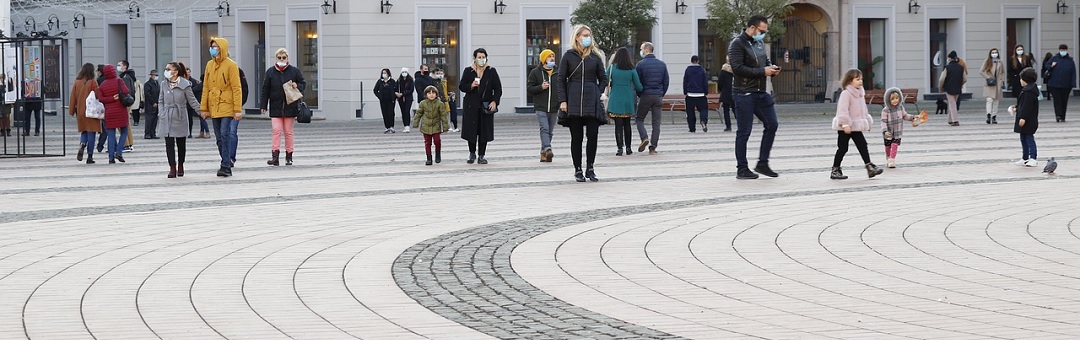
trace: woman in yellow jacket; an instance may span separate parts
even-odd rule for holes
[[[220,177],[228,177],[232,175],[231,169],[235,161],[235,157],[238,140],[237,135],[238,122],[242,117],[242,89],[238,66],[235,61],[228,57],[228,41],[223,38],[213,38],[209,47],[209,52],[212,58],[206,65],[201,99],[201,106],[200,110],[202,117],[208,119],[212,118],[214,131],[221,160],[220,168],[216,174]]]

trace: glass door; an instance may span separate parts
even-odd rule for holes
[[[928,52],[930,57],[930,63],[928,67],[930,73],[928,78],[930,82],[929,87],[931,93],[939,93],[942,91],[938,88],[939,78],[947,63],[948,43],[947,20],[943,19],[930,19]]]
[[[863,72],[864,89],[868,90],[879,89],[884,89],[886,78],[886,61],[885,54],[886,32],[886,19],[859,19],[858,24],[858,68]]]
[[[428,66],[430,70],[443,69],[448,91],[456,91],[462,68],[460,60],[460,52],[459,39],[461,20],[421,20],[421,63]]]
[[[526,23],[526,57],[525,61],[526,69],[525,78],[527,83],[527,76],[537,67],[539,67],[546,61],[538,59],[540,54],[544,49],[551,49],[555,54],[557,63],[562,54],[560,50],[562,25],[562,20],[528,20]],[[532,94],[526,92],[526,102],[531,106],[533,102]]]

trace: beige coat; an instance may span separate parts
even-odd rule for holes
[[[997,100],[1002,100],[1002,87],[1007,81],[1007,76],[1004,65],[1004,61],[999,61],[993,64],[989,69],[983,69],[980,73],[984,79],[996,79],[998,83],[994,86],[985,86],[985,82],[983,83],[984,87],[983,95],[987,98]]]

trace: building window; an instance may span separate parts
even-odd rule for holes
[[[1007,19],[1006,24],[1006,38],[1007,40],[1006,51],[1012,51],[1008,54],[1011,56],[1015,54],[1015,48],[1019,43],[1026,47],[1025,53],[1029,53],[1035,54],[1034,47],[1031,43],[1032,31],[1032,19]]]
[[[165,64],[174,60],[173,49],[173,32],[171,24],[158,24],[153,26],[155,41],[155,58],[153,66],[151,69],[163,69]]]
[[[886,60],[885,56],[886,36],[886,19],[859,19],[858,24],[858,46],[857,57],[858,68],[863,74],[864,89],[868,90],[879,89],[884,89],[886,79]]]
[[[303,73],[307,85],[303,93],[303,99],[309,107],[317,107],[319,102],[318,93],[319,86],[318,41],[317,21],[296,21],[297,40],[296,45],[298,50],[296,54],[296,65]]]
[[[549,49],[555,52],[557,60],[561,55],[560,47],[561,42],[562,20],[527,20],[526,23],[526,81],[528,75],[534,69],[543,65],[547,61],[538,59],[540,54],[544,49]],[[530,106],[533,102],[532,94],[527,93],[526,101]]]
[[[718,93],[717,83],[722,66],[726,63],[727,50],[731,39],[728,35],[721,36],[713,29],[709,27],[707,20],[698,20],[698,49],[697,54],[701,59],[701,64],[706,70],[710,80],[709,85],[709,93]]]
[[[422,20],[421,27],[421,64],[428,65],[430,72],[441,68],[444,72],[448,92],[456,92],[458,82],[462,68],[460,61],[459,38],[461,20]],[[462,101],[458,100],[459,106]]]
[[[200,74],[195,74],[195,70],[201,70],[212,59],[209,53],[209,47],[212,39],[218,36],[218,23],[201,23],[198,24],[200,35],[200,45],[198,49],[200,54],[200,64],[196,65],[193,65],[192,76],[195,77],[200,77]],[[205,70],[200,71],[205,73]]]

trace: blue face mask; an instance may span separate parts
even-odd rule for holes
[[[546,67],[549,68],[549,69],[554,67],[555,66],[555,62],[554,61],[550,61],[546,63]]]
[[[1068,52],[1066,51],[1059,51],[1059,55],[1063,57],[1064,57],[1068,55]]]
[[[211,47],[209,50],[209,53],[211,56],[216,58],[219,54],[219,49],[215,47]]]
[[[765,34],[759,32],[752,37],[755,41],[760,42],[762,42],[765,36]]]
[[[591,36],[587,36],[582,38],[581,45],[584,47],[590,47],[592,42],[592,40]]]
[[[645,55],[644,51],[639,51],[639,56],[640,54],[641,58],[645,58],[646,54]]]

